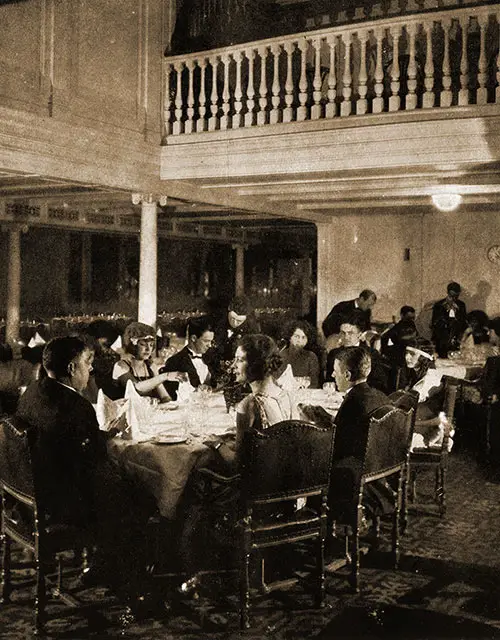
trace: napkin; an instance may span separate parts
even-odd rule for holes
[[[127,422],[129,426],[127,434],[131,439],[141,441],[150,437],[143,432],[149,425],[151,418],[151,407],[148,399],[144,398],[138,394],[132,381],[128,379],[125,391]]]
[[[276,382],[282,388],[287,391],[293,391],[297,390],[298,386],[296,381],[294,377],[292,368],[289,363],[283,373],[279,377]]]
[[[95,409],[100,429],[107,431],[113,427],[119,427],[119,423],[126,420],[127,400],[121,399],[114,401],[103,393],[102,389],[99,389]]]
[[[111,349],[117,353],[121,353],[122,349],[122,340],[120,334],[113,343],[110,348]]]
[[[34,336],[29,340],[28,346],[29,348],[33,348],[37,346],[41,346],[46,344],[46,341],[40,335],[37,331]]]
[[[193,393],[195,390],[193,386],[188,382],[180,382],[177,392],[177,398],[180,403],[186,403],[190,401]]]

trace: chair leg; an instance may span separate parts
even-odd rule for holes
[[[1,538],[2,548],[2,558],[1,581],[2,586],[1,589],[1,603],[6,604],[10,602],[10,595],[12,591],[11,574],[11,539],[3,533]]]
[[[441,501],[440,480],[441,482],[440,469],[438,466],[435,471],[435,491],[434,493],[435,503],[436,501],[439,505]]]
[[[250,628],[249,614],[250,600],[250,581],[249,574],[250,554],[246,552],[242,554],[240,573],[240,627],[242,630]]]
[[[410,500],[413,504],[416,500],[416,484],[417,476],[416,472],[411,472],[410,477],[409,483],[410,485]]]
[[[393,564],[394,568],[398,568],[400,556],[400,544],[399,537],[400,539],[401,517],[402,519],[401,510],[401,498],[398,496],[393,516],[392,537],[392,542]]]
[[[45,609],[47,598],[46,593],[45,567],[38,557],[35,564],[36,570],[36,585],[35,608],[35,627],[34,632],[36,635],[43,633],[43,629],[45,621]]]
[[[446,510],[446,498],[445,491],[446,469],[441,467],[438,470],[440,478],[439,499],[439,509],[440,517],[444,517]]]
[[[409,476],[406,471],[403,479],[402,496],[402,502],[400,522],[400,530],[401,536],[405,534],[408,528],[408,512],[409,490]]]
[[[316,598],[318,608],[323,608],[325,605],[325,553],[324,555],[325,547],[325,542],[324,537],[320,536],[317,542],[317,560],[318,582],[318,590]]]
[[[358,505],[355,527],[353,532],[351,573],[350,580],[354,592],[359,592],[359,582],[360,560],[360,540],[359,531],[363,516],[363,509],[361,505]]]

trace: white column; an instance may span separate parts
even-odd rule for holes
[[[19,338],[20,320],[21,277],[21,229],[17,227],[9,229],[9,253],[8,276],[7,303],[6,328],[6,342],[13,346]]]
[[[245,275],[244,270],[245,245],[233,245],[236,255],[236,262],[235,285],[235,295],[240,296],[244,295],[244,279]]]
[[[333,224],[329,222],[316,224],[317,233],[317,322],[318,336],[323,336],[321,325],[332,306],[332,288],[333,288],[331,267],[332,261],[332,246],[331,248]]]
[[[134,204],[141,204],[140,258],[138,304],[138,320],[155,327],[157,319],[157,239],[157,197],[150,194],[133,194],[132,199]],[[166,196],[162,196],[158,199],[163,207],[166,203]]]

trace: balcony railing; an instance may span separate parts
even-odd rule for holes
[[[175,135],[325,119],[353,117],[358,115],[500,103],[500,69],[499,46],[500,4],[490,4],[367,22],[281,37],[224,48],[167,58],[165,77],[166,84],[164,113],[166,134]]]

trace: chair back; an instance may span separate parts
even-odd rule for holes
[[[460,379],[450,376],[443,375],[442,380],[445,387],[445,392],[443,404],[443,410],[447,417],[450,424],[453,422],[457,397],[462,383]]]
[[[366,451],[363,463],[363,475],[374,479],[396,471],[405,464],[408,450],[411,426],[411,418],[403,411],[392,405],[384,405],[370,414]]]
[[[416,412],[419,399],[419,395],[417,391],[411,390],[406,391],[402,390],[398,390],[390,395],[389,397],[392,401],[395,407],[399,409],[405,413],[408,424],[407,426],[408,430],[408,454],[409,454],[416,421]]]
[[[3,490],[7,491],[26,504],[32,506],[36,499],[35,482],[31,454],[31,433],[28,425],[16,417],[6,417],[0,423],[0,482]]]
[[[241,486],[243,498],[256,503],[273,502],[308,495],[316,495],[328,489],[332,459],[334,438],[335,433],[333,429],[319,427],[311,423],[297,420],[287,420],[273,425],[261,432],[253,432],[248,435],[245,460],[242,470]]]

